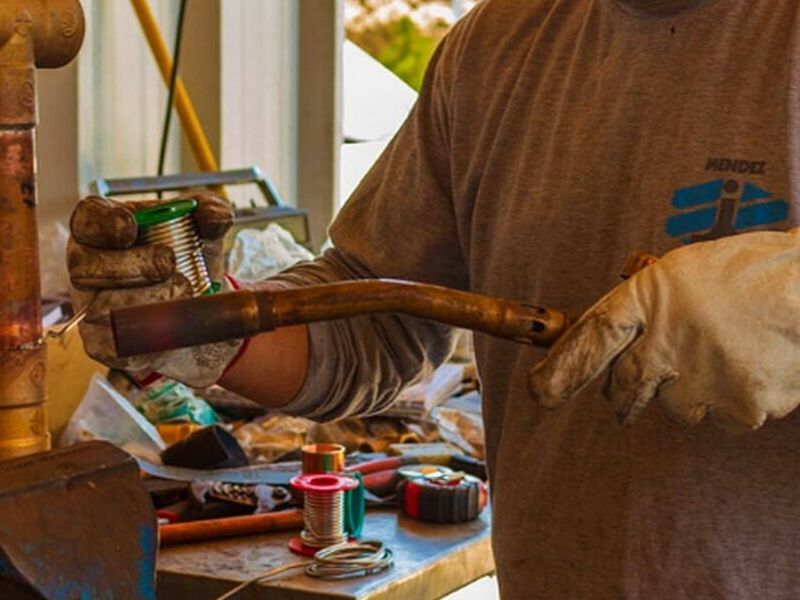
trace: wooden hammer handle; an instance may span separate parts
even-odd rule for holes
[[[297,508],[278,512],[203,520],[163,525],[159,527],[159,538],[161,547],[191,542],[229,537],[260,534],[272,531],[301,529],[304,523],[302,511]]]

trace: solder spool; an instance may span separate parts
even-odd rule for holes
[[[136,211],[135,218],[140,230],[138,244],[156,244],[168,246],[173,250],[176,261],[176,271],[188,278],[195,296],[211,293],[216,290],[208,272],[194,214],[198,204],[196,200],[190,198],[171,201]]]
[[[138,244],[158,244],[170,247],[173,251],[176,261],[176,270],[188,279],[194,296],[214,293],[220,290],[220,284],[211,281],[203,253],[202,242],[198,233],[196,221],[193,214],[198,204],[196,200],[190,198],[176,200],[140,209],[133,214],[139,230]],[[64,337],[85,318],[97,295],[86,304],[58,329],[54,328],[47,332],[46,337],[60,339]]]
[[[358,486],[358,481],[352,477],[331,473],[299,475],[291,480],[292,487],[304,493],[304,528],[299,538],[293,538],[289,544],[290,550],[300,555],[312,556],[320,549],[346,542],[349,538],[345,526],[345,492],[354,489]]]

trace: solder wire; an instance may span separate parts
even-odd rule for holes
[[[220,596],[215,600],[228,600],[250,585],[262,582],[285,572],[305,567],[305,573],[310,576],[326,579],[341,579],[364,576],[378,572],[392,565],[394,559],[393,552],[381,542],[376,540],[365,540],[359,543],[351,543],[347,542],[319,550],[311,561],[301,561],[280,566],[268,571],[263,574],[242,583]]]
[[[301,533],[301,539],[305,545],[317,548],[325,548],[329,546],[337,545],[348,540],[344,525],[344,492],[340,491],[329,493],[306,491],[304,495],[304,529]]]
[[[179,201],[145,209],[141,212],[153,213],[172,206],[180,210],[189,210],[190,212],[165,221],[145,225],[140,223],[139,242],[146,244],[154,243],[169,246],[173,251],[176,261],[176,270],[185,276],[190,283],[195,296],[206,294],[214,285],[210,278],[203,253],[203,248],[192,211],[196,208],[196,200],[189,201]],[[65,336],[76,326],[83,321],[97,296],[96,291],[92,298],[65,323],[61,327],[48,330],[46,334],[47,338],[64,340]]]
[[[140,235],[141,242],[147,244],[158,244],[170,247],[174,252],[176,263],[176,270],[187,278],[191,285],[194,295],[202,295],[212,288],[212,284],[203,254],[203,246],[198,234],[195,220],[193,214],[189,213],[176,218],[142,228]]]

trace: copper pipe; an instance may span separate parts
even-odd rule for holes
[[[50,441],[44,411],[45,348],[42,339],[41,307],[36,208],[37,203],[34,134],[37,117],[35,67],[53,68],[65,65],[76,55],[82,43],[84,31],[83,14],[78,0],[2,0],[0,7],[0,272],[2,276],[2,295],[0,299],[0,459],[48,449]]]
[[[393,280],[361,280],[284,290],[248,290],[117,309],[111,312],[111,323],[118,355],[123,357],[252,336],[281,327],[379,313],[395,313],[422,318],[538,346],[549,346],[567,326],[567,318],[562,312],[437,286]]]

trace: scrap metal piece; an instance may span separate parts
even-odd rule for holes
[[[0,598],[42,598],[64,600],[76,598],[131,598],[155,600],[156,519],[150,498],[140,480],[138,466],[132,457],[110,444],[103,442],[90,442],[71,447],[0,462]]]

